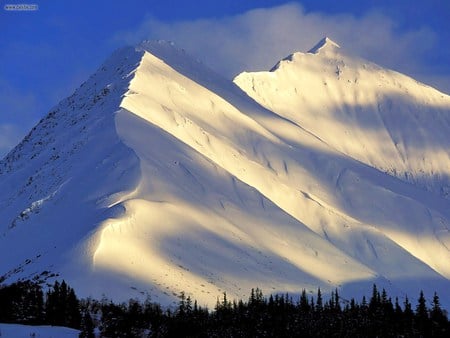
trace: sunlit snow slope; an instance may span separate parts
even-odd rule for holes
[[[450,195],[450,140],[448,133],[450,126],[450,96],[399,73],[385,69],[367,61],[347,55],[338,45],[326,37],[307,53],[295,53],[282,60],[270,72],[242,73],[234,80],[244,91],[262,105],[286,118],[310,132],[334,149],[342,153],[408,182],[413,183],[446,197]]]
[[[223,290],[231,297],[247,297],[251,287],[260,287],[267,293],[340,288],[343,295],[358,295],[375,281],[400,297],[423,289],[430,295],[436,289],[444,300],[450,298],[450,214],[446,192],[447,153],[449,101],[448,97],[399,74],[380,69],[368,63],[345,57],[345,72],[359,74],[351,90],[344,74],[326,73],[340,52],[327,41],[308,54],[296,54],[271,73],[242,74],[235,81],[266,108],[256,103],[233,83],[219,76],[169,43],[145,42],[135,48],[126,48],[117,52],[72,96],[56,106],[0,164],[0,255],[9,259],[1,261],[0,268],[6,282],[37,275],[44,279],[56,272],[84,295],[105,295],[120,299],[148,292],[155,301],[171,303],[182,290],[203,304],[213,305]],[[409,95],[393,95],[386,87],[374,88],[379,73],[409,90]],[[395,111],[372,106],[371,99],[388,94]],[[417,125],[427,108],[439,122]],[[402,146],[396,146],[393,155],[389,153],[393,137],[402,137]],[[384,172],[398,174],[403,171],[411,174],[404,182]],[[297,57],[311,60],[298,67],[294,62]],[[419,150],[422,139],[430,140]],[[416,132],[421,139],[411,140]],[[322,86],[336,88],[327,92]],[[309,82],[302,78],[307,71]]]

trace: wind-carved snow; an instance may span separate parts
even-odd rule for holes
[[[335,43],[326,37],[308,53],[294,53],[276,65],[270,72],[242,73],[234,81],[249,95],[264,106],[304,128],[319,137],[333,149],[408,182],[413,183],[446,197],[450,191],[450,139],[447,134],[450,127],[450,97],[401,74],[381,68],[371,63],[348,55]]]
[[[325,39],[307,54],[295,53],[278,64],[272,72],[240,75],[235,81],[262,105],[257,103],[234,84],[220,76],[169,42],[149,42],[117,52],[74,95],[55,108],[56,119],[50,126],[45,118],[28,137],[0,163],[0,183],[5,189],[0,198],[0,219],[11,220],[35,201],[44,200],[61,182],[68,181],[36,214],[1,238],[0,251],[12,253],[0,268],[11,272],[26,259],[42,252],[40,259],[7,280],[32,275],[32,271],[47,269],[57,272],[83,295],[107,295],[119,299],[149,293],[153,300],[168,304],[183,290],[202,304],[214,305],[218,296],[225,290],[230,297],[247,297],[251,288],[260,287],[266,292],[299,292],[302,288],[327,291],[339,287],[343,296],[358,295],[376,282],[397,296],[414,295],[421,288],[430,294],[436,290],[444,301],[449,298],[450,222],[449,202],[436,192],[445,185],[446,164],[444,152],[447,104],[446,96],[400,75],[347,56],[330,39]],[[439,118],[439,128],[424,117],[425,107]],[[423,140],[430,140],[421,152],[426,161],[419,161],[417,148]],[[25,238],[31,238],[21,251],[12,249]],[[382,74],[386,84],[378,88],[377,80]],[[393,178],[404,174],[410,175],[403,181]],[[411,138],[419,130],[419,142]],[[430,192],[408,182],[417,182]],[[23,184],[31,176],[33,184]]]

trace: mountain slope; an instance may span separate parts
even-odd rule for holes
[[[270,72],[243,73],[236,77],[235,83],[262,105],[301,126],[322,140],[335,150],[406,181],[413,183],[446,197],[450,190],[450,157],[448,151],[450,144],[448,133],[450,126],[450,97],[399,73],[384,69],[374,64],[348,55],[335,43],[326,37],[316,46],[307,53],[294,53],[278,63]]]
[[[377,169],[376,165],[344,151],[294,117],[276,110],[279,98],[271,92],[266,97],[275,106],[265,110],[233,83],[221,77],[171,44],[163,42],[145,42],[135,48],[126,48],[117,52],[71,97],[60,103],[0,164],[0,185],[4,188],[0,196],[0,251],[10,259],[0,264],[5,280],[59,273],[84,295],[107,295],[121,299],[148,291],[154,300],[169,304],[181,290],[203,303],[212,305],[223,290],[233,297],[246,297],[250,288],[258,286],[267,292],[299,292],[303,287],[313,291],[319,286],[326,291],[341,286],[343,295],[359,294],[375,281],[397,295],[414,294],[421,288],[430,292],[436,290],[444,297],[448,295],[450,247],[448,200],[437,194],[399,180]],[[316,49],[319,57],[329,46],[319,45]]]

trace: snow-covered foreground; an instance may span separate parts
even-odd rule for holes
[[[44,326],[35,326],[15,324],[8,324],[0,323],[0,337],[5,338],[77,338],[80,331],[73,329],[64,327]]]
[[[280,292],[299,293],[301,289],[330,291],[338,286],[343,297],[358,296],[369,292],[374,281],[394,295],[415,297],[421,288],[429,298],[437,290],[444,306],[450,307],[450,211],[447,197],[449,170],[450,97],[401,75],[344,55],[331,41],[325,40],[310,53],[298,53],[281,62],[272,72],[240,75],[235,80],[257,103],[232,82],[224,79],[167,42],[151,42],[118,51],[70,97],[62,102],[0,163],[0,253],[9,259],[0,263],[6,281],[56,273],[67,280],[82,296],[108,296],[118,300],[149,294],[153,300],[169,305],[182,290],[202,304],[213,305],[224,290],[230,298],[246,298],[251,288],[260,286],[266,294]]]

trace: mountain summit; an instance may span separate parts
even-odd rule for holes
[[[317,43],[313,48],[309,50],[309,53],[317,54],[317,53],[325,51],[333,51],[340,47],[339,45],[327,37],[325,37]]]
[[[223,290],[231,297],[247,297],[250,289],[257,286],[268,292],[299,293],[302,289],[330,291],[338,287],[342,296],[359,295],[375,282],[395,295],[416,294],[419,289],[438,292],[443,299],[449,299],[450,219],[447,196],[448,166],[449,97],[399,74],[362,61],[339,55],[334,59],[321,53],[297,53],[272,72],[242,73],[231,83],[169,42],[147,42],[117,51],[71,96],[58,104],[0,163],[0,253],[9,259],[1,261],[2,283],[24,278],[64,278],[82,294],[123,299],[150,294],[153,300],[170,305],[181,291],[212,307]]]

